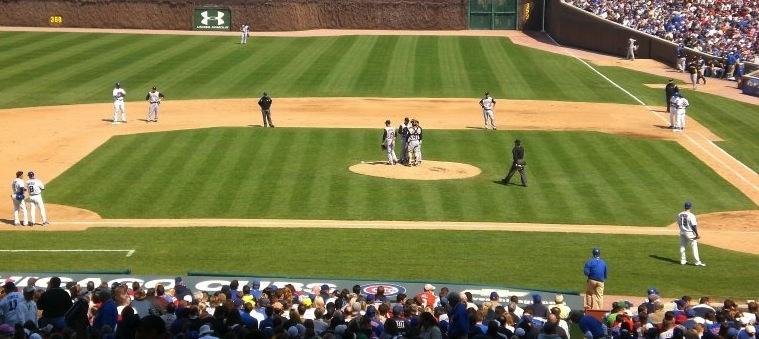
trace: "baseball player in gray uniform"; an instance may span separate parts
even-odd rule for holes
[[[12,182],[11,186],[12,192],[11,196],[13,203],[13,207],[14,225],[24,225],[24,226],[28,225],[28,215],[26,207],[25,198],[24,192],[26,191],[25,185],[23,179],[23,171],[16,171],[16,178]],[[19,216],[19,212],[21,212],[23,219],[23,223],[20,223]]]
[[[479,102],[480,105],[483,111],[484,123],[484,128],[487,129],[491,128],[496,131],[496,126],[494,120],[494,112],[493,110],[496,104],[495,99],[491,97],[489,92],[486,91],[483,98]]]
[[[418,121],[412,118],[411,122],[412,126],[409,129],[408,141],[409,161],[409,165],[417,166],[421,165],[422,159],[421,145],[422,143],[422,129],[419,125]]]
[[[158,91],[156,87],[154,86],[151,91],[148,92],[145,98],[145,100],[149,102],[149,108],[148,113],[146,119],[146,123],[153,122],[158,122],[158,115],[159,107],[161,103],[164,98],[164,94]]]
[[[683,265],[687,264],[686,249],[686,245],[690,245],[696,266],[707,266],[701,262],[699,254],[697,241],[700,237],[697,230],[697,223],[696,216],[691,212],[692,204],[689,200],[684,205],[684,211],[677,215],[677,222],[680,233],[680,264]]]
[[[398,160],[395,153],[394,148],[396,136],[396,131],[391,125],[391,120],[386,120],[382,138],[382,148],[386,151],[388,163],[388,165],[394,165],[398,163]]]
[[[28,179],[26,184],[29,194],[29,200],[31,207],[31,225],[35,225],[36,208],[39,208],[43,226],[48,225],[48,221],[47,217],[44,203],[41,195],[43,190],[46,188],[43,182],[35,177],[35,173],[31,171],[27,173]]]

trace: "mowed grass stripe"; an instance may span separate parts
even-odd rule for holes
[[[467,70],[469,82],[462,85],[462,89],[476,90],[480,97],[485,90],[490,91],[493,96],[497,98],[502,97],[506,95],[498,80],[501,76],[494,74],[489,59],[485,54],[479,37],[468,37],[457,40],[460,50],[467,51],[464,62],[468,65]],[[500,81],[508,82],[508,79],[504,78]]]
[[[392,60],[392,55],[399,40],[399,36],[380,36],[367,56],[367,59],[358,75],[356,83],[351,87],[357,92],[363,95],[376,97],[382,95],[382,89],[387,80],[390,69],[389,66]]]
[[[0,64],[4,67],[11,66],[15,67],[18,63],[27,62],[34,58],[43,57],[60,52],[60,50],[76,45],[78,41],[90,40],[91,38],[85,35],[70,35],[58,36],[54,34],[49,34],[42,33],[38,34],[15,34],[8,38],[4,38],[4,34],[0,34],[0,49],[4,51],[0,56]]]
[[[367,62],[373,47],[379,38],[376,35],[369,38],[358,38],[353,36],[350,43],[350,48],[335,61],[334,68],[338,71],[332,72],[326,76],[319,86],[322,90],[330,92],[350,92],[352,88],[357,81],[360,74]]]
[[[581,191],[582,187],[592,184],[589,180],[578,171],[578,165],[574,156],[562,144],[568,141],[556,134],[544,134],[541,142],[551,145],[543,148],[544,152],[538,153],[532,151],[532,158],[528,157],[529,144],[525,144],[525,157],[529,165],[539,163],[534,167],[552,166],[539,178],[551,183],[549,191],[554,195],[556,207],[549,211],[552,222],[560,222],[556,214],[571,213],[580,220],[587,220],[587,215],[592,212],[593,205],[579,204],[572,200],[576,197],[584,196]]]
[[[291,134],[287,141],[293,145],[302,145],[299,147],[288,147],[286,152],[280,154],[281,158],[281,178],[277,181],[271,194],[270,205],[269,203],[271,213],[278,218],[287,218],[289,214],[291,204],[293,199],[298,199],[301,192],[298,177],[304,175],[309,175],[311,164],[313,159],[309,155],[320,145],[314,144],[313,131],[303,131],[303,132]]]
[[[437,95],[433,93],[439,92],[441,78],[440,74],[441,70],[438,55],[438,44],[440,37],[435,36],[425,37],[420,39],[417,46],[415,58],[416,66],[413,74],[414,92],[418,94],[422,97],[433,97]]]
[[[219,179],[219,187],[228,189],[220,189],[217,193],[213,209],[214,208],[224,214],[229,214],[237,209],[243,208],[243,204],[250,203],[250,198],[244,200],[242,195],[238,193],[244,190],[238,188],[243,186],[244,179],[250,176],[255,166],[257,166],[256,160],[259,154],[263,140],[259,135],[256,130],[246,129],[242,129],[238,131],[240,142],[239,147],[244,149],[238,152],[237,156],[230,157],[234,162],[227,167],[232,169],[226,172]]]
[[[278,157],[280,155],[277,147],[281,139],[286,138],[285,133],[274,133],[270,130],[264,129],[252,131],[256,140],[256,150],[251,152],[254,157],[251,157],[245,170],[235,182],[237,186],[238,190],[230,193],[230,215],[253,215],[261,212],[257,203],[269,198],[263,193],[267,186],[271,184],[271,178],[265,176],[267,167],[270,166],[270,159]]]
[[[299,72],[288,75],[294,78],[288,82],[286,88],[287,93],[292,92],[302,93],[305,90],[312,90],[317,96],[326,91],[322,84],[329,75],[339,71],[337,63],[349,50],[356,39],[351,36],[344,36],[342,37],[331,37],[315,47],[315,51],[303,56],[314,58],[307,65],[296,65],[293,67],[299,67]]]
[[[297,44],[291,46],[282,53],[279,58],[273,59],[271,64],[266,68],[261,70],[260,76],[253,82],[259,91],[267,90],[273,95],[277,96],[290,95],[290,93],[283,90],[287,86],[291,86],[293,81],[316,60],[312,57],[318,55],[329,48],[333,44],[337,41],[338,37],[327,37],[318,39],[299,39]]]
[[[459,43],[460,39],[453,37],[441,37],[439,43],[438,55],[441,65],[441,89],[449,91],[459,89],[465,85],[472,85],[466,70],[472,65],[467,65],[464,61]]]
[[[274,202],[278,193],[283,193],[288,182],[294,179],[287,176],[293,175],[289,166],[290,162],[293,161],[292,154],[300,145],[295,144],[294,140],[298,131],[290,129],[278,134],[282,134],[273,146],[276,151],[274,155],[266,161],[265,165],[261,170],[261,175],[265,181],[260,183],[256,189],[252,191],[257,197],[254,208],[258,211],[267,211],[272,217],[276,217]]]
[[[208,94],[214,96],[230,96],[229,86],[233,83],[239,83],[241,86],[232,86],[232,88],[244,89],[247,93],[249,90],[249,83],[240,83],[242,80],[253,74],[255,74],[259,67],[263,67],[267,61],[275,57],[284,49],[292,44],[293,40],[286,39],[256,38],[249,47],[243,48],[245,54],[235,60],[231,61],[229,67],[217,77],[209,82],[204,87]]]
[[[416,60],[416,52],[418,36],[400,36],[391,55],[389,66],[387,70],[387,74],[382,92],[387,96],[404,96],[408,93],[413,93],[413,77]]]
[[[325,193],[334,185],[344,181],[345,180],[341,178],[351,174],[346,173],[342,173],[334,171],[334,166],[340,166],[349,167],[353,159],[346,159],[345,155],[341,153],[336,154],[334,150],[345,148],[346,138],[345,138],[347,131],[343,130],[336,130],[335,133],[321,133],[321,147],[319,152],[320,156],[312,163],[313,167],[311,171],[311,176],[315,179],[303,187],[304,194],[308,195],[302,199],[304,208],[311,209],[314,219],[327,219],[330,217],[332,208],[328,199]],[[299,209],[296,206],[293,210]],[[341,174],[341,176],[334,175]]]
[[[240,53],[240,47],[218,40],[209,40],[209,44],[204,51],[192,55],[193,61],[190,65],[186,67],[180,76],[170,79],[169,83],[171,87],[175,87],[175,90],[180,93],[187,93],[187,97],[194,97],[201,94],[204,89],[204,84],[213,79],[218,77],[221,69],[226,69],[226,65],[225,60],[229,60],[230,55]]]

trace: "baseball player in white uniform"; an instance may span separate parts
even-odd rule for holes
[[[36,208],[39,208],[43,226],[48,225],[48,221],[44,204],[41,194],[45,187],[44,183],[40,180],[35,178],[35,174],[32,170],[28,174],[28,179],[26,185],[29,192],[29,200],[31,207],[31,225],[34,225],[36,220]]]
[[[161,103],[164,98],[164,94],[158,91],[156,87],[152,87],[152,90],[147,93],[145,100],[149,102],[149,110],[146,119],[146,123],[153,122],[158,122],[158,113],[159,107]]]
[[[112,97],[114,105],[114,111],[113,115],[112,124],[117,124],[121,121],[125,123],[127,122],[126,116],[125,105],[125,100],[126,92],[121,86],[119,82],[117,82],[112,92]],[[119,114],[120,112],[121,119],[119,119]]]
[[[408,150],[410,155],[409,164],[410,165],[416,166],[421,164],[422,160],[421,146],[422,142],[422,129],[419,125],[418,121],[412,118],[411,122],[412,126],[409,128],[408,143]]]
[[[24,226],[28,225],[28,215],[25,201],[24,193],[26,190],[25,185],[23,179],[23,171],[16,171],[16,178],[12,182],[11,186],[12,192],[11,197],[13,202],[13,206],[14,225],[24,225]],[[19,216],[19,212],[21,212],[23,219],[23,223],[20,223]]]
[[[701,262],[699,255],[697,241],[700,237],[697,231],[697,223],[696,216],[691,211],[692,203],[688,201],[684,205],[685,210],[677,215],[677,222],[680,233],[680,261],[681,265],[687,264],[686,251],[686,245],[690,245],[696,266],[707,266]]]
[[[382,146],[386,153],[388,162],[386,163],[389,165],[394,165],[398,163],[398,160],[395,153],[394,148],[396,136],[396,131],[391,125],[391,120],[386,120],[382,138]]]
[[[480,105],[483,111],[484,125],[485,129],[491,128],[496,131],[496,126],[494,120],[494,112],[493,110],[496,103],[495,99],[491,97],[489,92],[486,91],[483,98],[479,102]]]
[[[240,44],[246,46],[247,44],[248,39],[249,35],[249,25],[245,24],[241,26],[241,39]]]
[[[685,119],[686,109],[689,105],[688,100],[684,97],[679,94],[673,98],[675,102],[675,111],[676,115],[675,122],[673,130],[676,131],[683,131],[685,124]]]

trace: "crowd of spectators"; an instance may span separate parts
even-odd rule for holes
[[[565,2],[601,17],[640,31],[666,39],[704,53],[726,59],[731,52],[744,61],[759,63],[759,43],[757,43],[757,30],[759,26],[759,1],[754,0],[587,0],[564,0]]]
[[[398,339],[413,338],[430,339],[465,338],[488,339],[571,339],[570,323],[576,324],[587,339],[613,338],[620,339],[755,339],[757,303],[749,303],[747,310],[742,311],[729,299],[720,307],[712,306],[708,298],[702,298],[696,305],[688,296],[665,304],[653,290],[646,301],[634,310],[629,302],[616,302],[612,310],[601,319],[570,309],[561,294],[557,294],[552,302],[544,302],[540,295],[532,295],[532,303],[522,304],[516,296],[502,297],[493,291],[486,301],[476,301],[469,292],[459,293],[427,284],[422,291],[411,295],[399,294],[389,298],[379,286],[374,294],[362,294],[358,284],[351,289],[332,289],[326,284],[304,293],[289,285],[279,288],[271,286],[261,289],[258,281],[242,286],[235,279],[216,292],[191,291],[178,276],[172,288],[166,289],[161,285],[146,289],[138,283],[94,286],[93,282],[84,287],[72,283],[62,286],[59,278],[51,278],[46,289],[33,287],[34,281],[20,291],[11,280],[4,283],[0,301],[0,338],[110,338],[167,338],[344,339]]]

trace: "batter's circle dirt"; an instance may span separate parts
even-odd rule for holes
[[[369,162],[364,162],[348,167],[352,172],[364,175],[394,179],[413,180],[438,180],[461,179],[473,177],[478,175],[482,172],[478,167],[462,163],[438,161],[424,160],[419,166],[390,165],[383,161]]]

